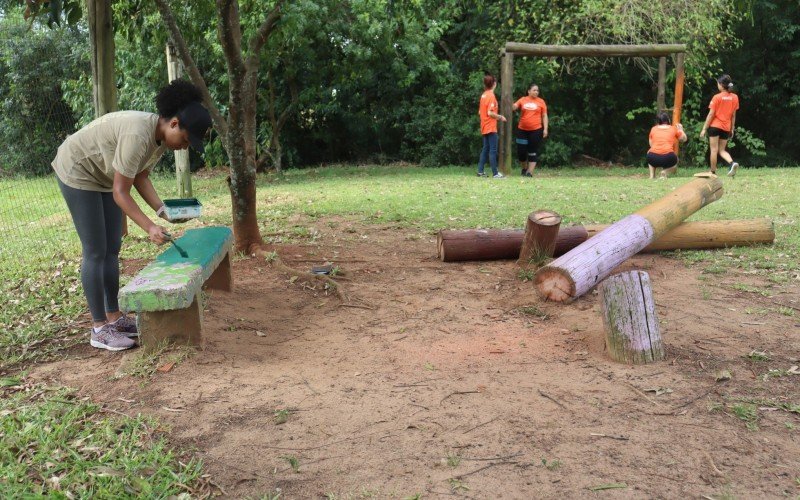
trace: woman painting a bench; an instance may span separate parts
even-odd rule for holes
[[[202,105],[202,94],[193,84],[182,80],[176,80],[159,91],[156,100],[157,114],[135,111],[124,111],[109,113],[93,121],[68,138],[62,143],[52,164],[58,179],[60,189],[70,212],[82,246],[81,280],[93,322],[90,346],[116,351],[132,348],[138,333],[135,320],[121,313],[118,302],[119,282],[119,255],[122,237],[123,213],[130,218],[148,234],[151,242],[160,245],[166,242],[166,229],[149,218],[131,196],[131,187],[135,189],[156,215],[171,222],[165,213],[163,204],[149,178],[150,169],[160,158],[166,149],[181,150],[190,147],[203,153],[203,139],[211,125],[210,115]]]

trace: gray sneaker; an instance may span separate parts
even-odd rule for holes
[[[96,332],[92,329],[90,344],[92,347],[114,351],[126,350],[135,346],[136,342],[117,330],[112,324],[107,324],[102,327],[100,331]]]
[[[730,177],[735,177],[736,174],[739,167],[739,164],[736,162],[732,162],[732,163],[729,170],[727,174]]]
[[[124,315],[115,322],[113,324],[117,331],[124,334],[129,337],[139,337],[138,330],[136,320]]]

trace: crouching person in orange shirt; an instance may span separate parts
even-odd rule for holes
[[[646,156],[649,169],[649,178],[654,180],[655,176],[656,168],[663,168],[659,178],[666,178],[677,171],[677,166],[678,158],[674,151],[676,139],[682,142],[687,142],[687,137],[681,124],[674,126],[670,124],[670,119],[667,113],[662,112],[657,115],[656,120],[657,124],[651,128],[649,135],[649,142],[650,148]]]

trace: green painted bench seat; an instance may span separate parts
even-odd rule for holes
[[[204,288],[230,291],[232,286],[230,267],[230,254],[233,244],[233,234],[229,227],[205,227],[189,230],[175,242],[189,255],[183,258],[171,243],[155,260],[140,271],[119,293],[120,309],[126,312],[136,312],[142,346],[166,339],[201,344],[202,312],[199,292]]]

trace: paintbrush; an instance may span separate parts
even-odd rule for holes
[[[188,253],[177,244],[171,234],[166,232],[161,233],[164,235],[167,240],[171,242],[182,258],[188,258]]]

